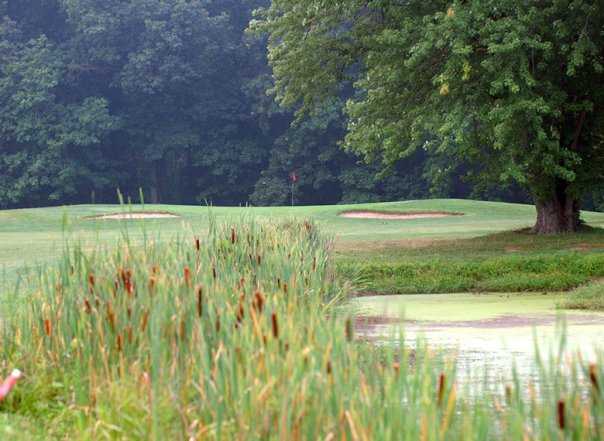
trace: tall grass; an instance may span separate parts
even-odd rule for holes
[[[338,259],[338,271],[344,279],[354,279],[360,292],[383,294],[445,293],[474,291],[485,292],[564,291],[575,288],[595,278],[604,277],[604,254],[600,253],[588,254],[570,253],[548,256],[520,256],[508,255],[478,259],[471,257],[460,259],[445,258],[441,256],[432,257],[430,252],[426,250],[426,255],[419,258],[392,257],[386,261],[382,258],[372,259],[368,256],[346,257]]]
[[[577,309],[597,311],[604,311],[604,280],[600,279],[595,281],[592,283],[581,287],[571,292],[561,306],[567,309]]]
[[[600,390],[604,378],[601,366],[584,367],[579,358],[569,361],[572,374],[564,378],[557,363],[541,370],[540,393],[527,394],[521,383],[500,386],[500,393],[485,393],[473,399],[456,388],[454,363],[442,364],[425,346],[409,352],[403,344],[378,348],[354,338],[354,322],[336,306],[344,293],[333,276],[328,253],[329,245],[312,223],[264,224],[243,221],[235,225],[212,225],[208,236],[202,239],[192,237],[159,243],[148,240],[135,246],[126,237],[112,249],[87,251],[75,247],[68,250],[57,268],[45,271],[3,310],[1,346],[3,365],[20,367],[27,376],[3,407],[7,412],[35,419],[44,425],[48,438],[154,440],[225,439],[423,440],[560,439],[604,439],[604,406]]]

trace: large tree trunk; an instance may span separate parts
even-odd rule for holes
[[[575,232],[579,228],[580,222],[580,207],[579,202],[576,198],[571,196],[564,190],[558,190],[550,198],[542,199],[537,199],[536,203],[537,213],[537,220],[533,230],[538,234],[554,234]]]

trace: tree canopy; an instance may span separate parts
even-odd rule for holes
[[[290,173],[300,176],[295,189],[295,203],[363,202],[435,196],[472,197],[526,202],[528,187],[545,214],[557,204],[572,213],[561,220],[576,219],[580,200],[589,207],[604,207],[602,172],[602,87],[602,11],[595,2],[447,2],[242,0],[0,0],[0,208],[116,201],[116,190],[135,197],[141,188],[150,202],[278,205],[290,202]]]
[[[604,87],[604,9],[599,1],[568,0],[519,2],[514,0],[434,1],[375,1],[274,0],[253,25],[255,31],[269,34],[269,58],[276,79],[274,91],[279,101],[286,105],[301,105],[302,111],[309,111],[331,96],[342,96],[350,86],[346,108],[348,119],[345,147],[369,158],[379,157],[387,163],[393,163],[420,149],[450,155],[464,161],[482,165],[473,171],[475,178],[503,183],[513,181],[529,189],[538,208],[537,232],[575,231],[579,223],[579,202],[586,192],[602,184],[604,165],[603,125]]]

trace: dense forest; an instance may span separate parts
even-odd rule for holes
[[[467,197],[524,202],[531,199],[517,184],[477,179],[484,164],[450,155],[446,150],[429,153],[422,148],[385,162],[380,154],[360,157],[342,144],[348,123],[344,105],[356,91],[348,84],[311,111],[299,112],[301,103],[283,107],[275,101],[275,82],[267,49],[267,36],[249,29],[256,10],[270,6],[266,0],[0,0],[0,208],[80,203],[115,203],[117,191],[136,199],[141,189],[147,201],[176,204],[277,205],[289,203],[291,175],[296,175],[295,201],[298,205],[376,201],[432,197]],[[584,207],[604,208],[604,192],[595,190],[587,195]]]

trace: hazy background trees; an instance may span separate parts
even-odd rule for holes
[[[141,188],[148,201],[180,204],[204,203],[276,205],[289,203],[289,176],[294,171],[299,177],[295,195],[296,203],[315,204],[376,201],[430,197],[472,197],[525,202],[529,196],[514,183],[504,186],[479,179],[481,168],[445,152],[429,155],[421,147],[407,156],[384,162],[377,151],[369,164],[341,146],[348,122],[343,107],[356,92],[344,77],[333,83],[327,78],[316,87],[337,87],[337,93],[303,116],[295,117],[297,103],[287,110],[277,105],[271,92],[275,85],[267,59],[267,38],[246,32],[255,9],[269,6],[269,0],[0,0],[0,208],[116,201],[116,189],[135,198]],[[326,48],[336,54],[334,63],[356,49],[344,40]],[[585,206],[604,206],[604,191],[587,196]],[[324,66],[306,62],[301,78]]]

